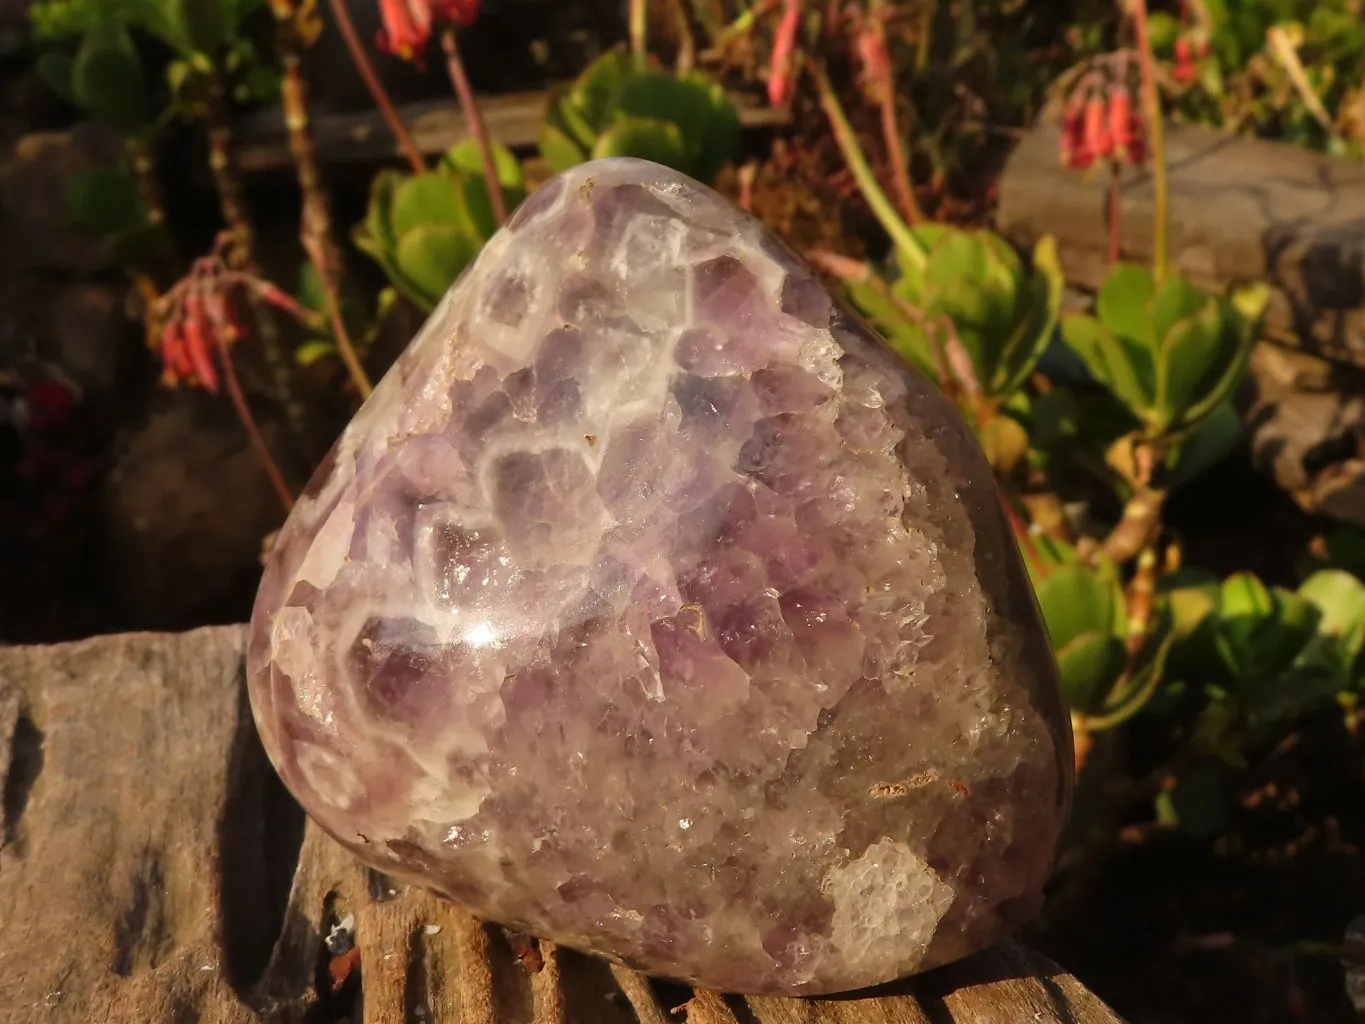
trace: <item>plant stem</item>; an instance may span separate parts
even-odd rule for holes
[[[303,242],[306,251],[317,269],[322,288],[324,303],[338,352],[347,371],[362,400],[366,399],[373,393],[373,385],[358,356],[345,323],[339,299],[339,290],[316,238],[305,236]]]
[[[458,33],[455,25],[447,25],[442,34],[442,44],[447,60],[447,68],[452,85],[459,101],[466,125],[478,149],[483,166],[486,184],[496,225],[504,224],[507,215],[505,203],[489,136],[462,61],[458,45]]]
[[[1151,544],[1159,527],[1166,496],[1163,491],[1144,486],[1138,489],[1125,505],[1119,522],[1103,542],[1102,550],[1117,563],[1124,563],[1137,556]]]
[[[1111,166],[1108,193],[1108,261],[1111,267],[1118,263],[1120,258],[1120,236],[1121,218],[1120,195],[1120,170],[1116,164]]]
[[[209,145],[209,159],[222,217],[232,240],[225,255],[229,267],[252,274],[258,273],[255,255],[255,232],[248,215],[241,178],[233,149],[232,130],[222,79],[216,70],[206,75],[206,120]],[[306,432],[305,411],[295,392],[291,376],[291,369],[274,322],[261,302],[252,300],[251,305],[262,355],[269,375],[274,398],[283,407],[290,431],[298,439]]]
[[[684,0],[671,0],[671,4],[679,39],[679,47],[676,64],[677,73],[685,74],[691,71],[695,63],[695,42]]]
[[[307,88],[301,69],[307,7],[300,8],[294,0],[269,0],[276,23],[276,43],[283,71],[282,102],[290,150],[303,200],[300,233],[301,243],[316,267],[333,326],[338,351],[362,399],[372,393],[373,387],[351,343],[340,314],[340,290],[345,268],[344,256],[335,234],[313,137],[307,99]]]
[[[872,170],[823,67],[817,65],[814,70],[822,107],[830,121],[835,138],[860,190],[877,218],[892,240],[901,256],[922,268],[927,259],[925,249],[913,235],[877,181]]]
[[[882,131],[892,172],[892,181],[897,193],[902,214],[912,227],[925,219],[916,201],[897,118],[894,70],[888,57],[884,80],[875,83],[880,108]],[[886,13],[886,0],[872,0],[868,16],[879,47],[885,55],[887,49],[885,21]]]
[[[1169,195],[1162,116],[1155,66],[1148,27],[1146,0],[1132,0],[1132,15],[1141,65],[1142,94],[1144,113],[1150,135],[1154,205],[1153,275],[1157,284],[1164,280],[1168,270]]]
[[[215,72],[206,75],[206,125],[209,148],[209,161],[222,218],[233,240],[226,254],[229,265],[242,270],[253,264],[255,233],[247,211],[243,187],[233,151],[232,129],[221,77]]]
[[[295,500],[269,450],[268,446],[242,391],[226,341],[221,332],[214,332],[217,340],[218,353],[223,367],[224,379],[229,395],[261,464],[286,513],[292,510]]]
[[[647,0],[629,0],[629,23],[628,27],[631,53],[635,67],[640,71],[645,70],[647,63]]]
[[[345,0],[331,0],[331,5],[336,22],[354,65],[365,83],[378,109],[415,174],[421,174],[427,169],[421,153],[383,85],[357,33]]]
[[[146,212],[148,220],[160,230],[169,248],[170,239],[165,230],[166,214],[162,184],[157,174],[152,146],[146,139],[130,136],[126,143],[129,162],[133,170],[140,199]]]

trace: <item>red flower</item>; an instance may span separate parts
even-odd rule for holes
[[[770,103],[774,107],[782,107],[790,94],[792,66],[801,14],[801,0],[786,0],[784,13],[776,31],[770,62],[770,70],[767,86]]]
[[[1097,156],[1110,156],[1113,150],[1114,142],[1106,120],[1107,105],[1104,99],[1097,95],[1087,101],[1084,113],[1084,148]]]
[[[1172,72],[1172,76],[1175,81],[1182,84],[1187,84],[1194,81],[1198,76],[1198,71],[1194,58],[1193,50],[1189,38],[1181,37],[1175,41],[1175,62]]]
[[[380,49],[403,59],[421,62],[423,52],[431,37],[433,26],[440,22],[447,22],[462,28],[472,26],[478,18],[480,0],[378,0],[382,26],[376,42]]]
[[[479,0],[432,0],[431,5],[432,13],[435,20],[448,21],[461,28],[471,27],[477,20],[479,12]]]
[[[1111,95],[1109,111],[1110,118],[1109,131],[1114,147],[1114,154],[1118,159],[1136,166],[1145,161],[1145,141],[1143,131],[1143,122],[1133,106],[1129,92],[1126,88],[1118,87]]]

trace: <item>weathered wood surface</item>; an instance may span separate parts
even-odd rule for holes
[[[242,627],[216,627],[187,633],[122,635],[57,646],[0,649],[0,778],[4,793],[0,857],[0,1019],[8,1024],[309,1022],[499,1024],[855,1024],[1109,1024],[1120,1020],[1079,983],[1042,957],[1013,944],[882,991],[833,1000],[729,999],[649,982],[634,972],[542,945],[540,971],[512,952],[533,950],[422,891],[402,887],[364,868],[304,819],[282,790],[259,745],[244,695]],[[352,953],[325,941],[338,925],[355,940]]]
[[[320,157],[327,162],[371,162],[401,159],[401,154],[379,113],[369,109],[350,113],[318,113],[312,120]],[[547,92],[531,91],[479,98],[479,105],[492,140],[513,149],[537,146]],[[283,115],[276,109],[251,115],[238,123],[234,134],[236,155],[243,171],[256,172],[288,166],[291,160]],[[418,148],[425,154],[439,154],[468,135],[465,121],[454,98],[407,104],[398,109]],[[733,96],[744,128],[758,128],[784,122],[785,112],[758,105],[738,94]]]
[[[1234,137],[1195,126],[1171,125],[1166,131],[1172,210],[1170,239],[1171,263],[1204,287],[1218,288],[1230,283],[1264,279],[1275,288],[1266,326],[1268,339],[1338,361],[1365,366],[1365,165],[1315,154],[1291,145]],[[1067,279],[1090,290],[1098,287],[1107,269],[1107,174],[1097,173],[1086,178],[1061,166],[1058,157],[1058,126],[1047,122],[1025,134],[1008,163],[1000,183],[998,228],[1016,243],[1030,245],[1045,232],[1056,235]],[[1153,193],[1148,173],[1130,170],[1124,175],[1121,192],[1122,248],[1125,259],[1150,259],[1153,218]]]

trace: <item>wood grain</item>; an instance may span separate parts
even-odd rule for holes
[[[57,646],[0,648],[0,781],[5,800],[0,856],[0,1017],[9,1024],[144,1024],[148,1022],[430,1024],[1111,1024],[1120,1019],[1075,980],[1039,955],[1009,943],[960,963],[877,991],[824,1000],[743,999],[656,985],[632,971],[563,949],[509,936],[426,892],[401,886],[359,864],[321,831],[307,825],[268,766],[252,724],[243,680],[243,627],[216,627],[186,633],[113,636]]]
[[[378,112],[367,110],[342,113],[314,113],[313,126],[319,157],[327,163],[398,161],[403,157]],[[480,98],[478,102],[492,140],[510,148],[519,149],[537,146],[547,91],[528,91]],[[290,156],[282,112],[275,109],[252,114],[238,122],[235,133],[235,149],[240,167],[247,174],[290,166]],[[439,154],[468,135],[464,119],[454,98],[407,104],[398,109],[418,148],[425,155]],[[786,112],[758,105],[742,95],[733,95],[743,128],[759,128],[783,123],[787,118]]]
[[[1337,361],[1365,366],[1365,164],[1317,154],[1292,145],[1235,137],[1197,126],[1170,125],[1166,135],[1172,210],[1170,244],[1172,265],[1206,288],[1220,288],[1231,283],[1265,280],[1275,288],[1265,327],[1270,340]],[[1106,174],[1084,176],[1061,167],[1058,157],[1058,126],[1048,123],[1027,132],[1009,160],[1000,182],[998,228],[1014,242],[1030,247],[1044,232],[1056,235],[1067,280],[1093,291],[1107,272]],[[1129,168],[1121,187],[1122,258],[1144,262],[1151,257],[1153,198],[1150,175]]]

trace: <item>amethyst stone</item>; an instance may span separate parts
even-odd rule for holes
[[[734,992],[816,994],[869,986],[960,957],[996,940],[1036,910],[1071,794],[1071,738],[1044,629],[983,455],[954,409],[829,295],[810,271],[760,224],[699,183],[649,162],[614,158],[574,167],[533,193],[457,283],[340,438],[279,535],[254,611],[249,659],[250,695],[266,750],[312,819],[370,865],[448,896],[485,918],[656,974]]]

